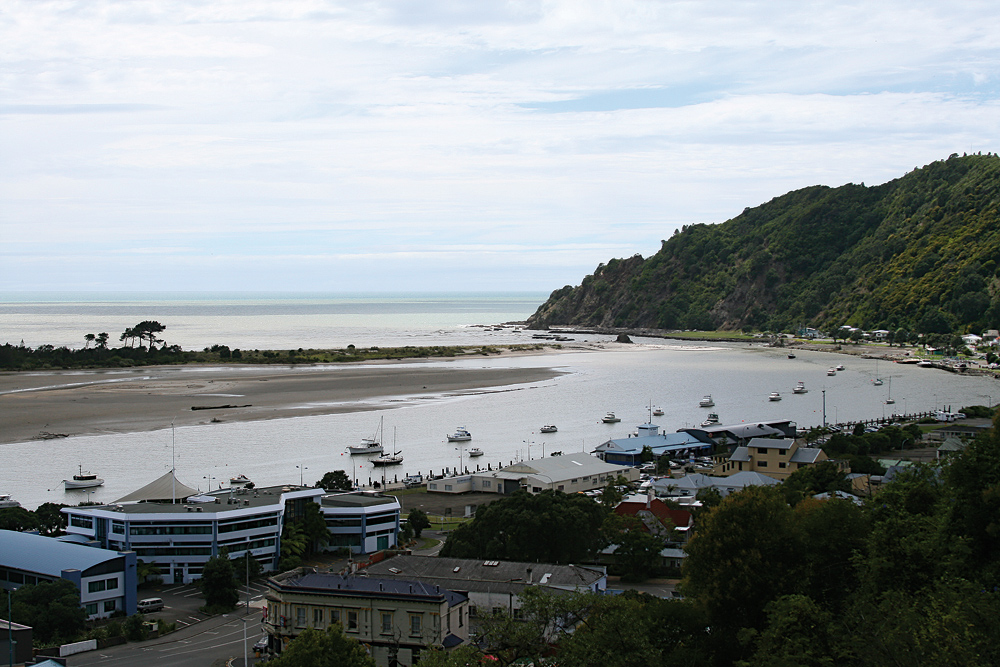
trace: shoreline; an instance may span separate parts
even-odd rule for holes
[[[377,400],[404,397],[419,398],[500,391],[507,387],[545,381],[564,374],[551,366],[512,368],[441,368],[426,365],[470,358],[448,358],[389,360],[295,366],[205,365],[156,366],[115,369],[20,371],[0,373],[0,413],[3,417],[0,445],[91,435],[155,431],[171,427],[230,422],[243,422],[377,410],[385,407]],[[608,348],[604,345],[581,344],[528,351],[507,352],[489,357],[543,356]]]

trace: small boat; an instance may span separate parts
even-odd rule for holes
[[[711,395],[706,395],[700,400],[699,405],[701,407],[713,407],[715,404]]]
[[[843,364],[839,364],[834,368],[838,371],[843,371],[845,370],[845,366]]]
[[[383,425],[383,419],[380,419],[379,425],[371,438],[363,438],[360,446],[348,446],[348,450],[351,455],[378,454],[383,453],[384,449],[381,443],[381,437]]]
[[[104,484],[104,480],[100,478],[94,473],[82,471],[82,466],[80,466],[78,474],[73,475],[72,479],[63,480],[66,489],[77,489],[92,488],[100,486]]]
[[[797,356],[793,353],[788,353],[787,356],[788,359],[795,359],[796,357]]]
[[[922,360],[916,363],[917,367],[926,368],[932,367],[934,366],[933,362],[926,360]]]
[[[891,376],[889,379],[888,392],[888,396],[885,402],[885,404],[894,404],[895,400],[891,397]]]
[[[617,417],[614,412],[609,412],[602,418],[602,422],[607,423],[616,423],[621,421],[621,419]]]
[[[467,453],[469,457],[478,457],[483,455],[484,453],[479,447],[469,449]]]
[[[719,418],[717,413],[712,412],[708,414],[707,418],[700,424],[704,427],[715,425],[719,423]]]
[[[554,425],[545,425],[538,430],[542,433],[552,433],[557,432],[558,428]]]
[[[837,371],[837,369],[833,367],[832,367],[828,369],[827,374],[829,376],[835,376]]]
[[[230,487],[234,489],[242,488],[246,488],[250,483],[251,485],[251,480],[243,474],[238,475],[230,478]]]
[[[652,411],[652,415],[657,416],[663,416],[664,412],[662,408],[658,407],[654,407]]]
[[[793,393],[800,394],[807,393],[808,391],[802,381],[799,381],[793,390]]]
[[[0,494],[0,509],[16,508],[21,506],[19,502],[12,499],[10,494]]]
[[[882,386],[884,381],[880,378],[876,377],[873,381],[873,385],[876,386]]]
[[[392,454],[384,454],[371,460],[371,463],[375,466],[384,466],[397,465],[403,463],[403,457],[399,451]]]
[[[458,427],[455,433],[447,436],[447,440],[450,442],[457,442],[470,441],[472,438],[471,433],[464,427]]]
[[[770,401],[778,401],[782,400],[782,398],[779,392],[775,391],[776,392],[771,392],[768,397],[769,402]]]

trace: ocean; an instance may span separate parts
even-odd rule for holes
[[[876,419],[897,412],[993,403],[1000,390],[993,379],[880,362],[833,353],[799,351],[793,360],[784,351],[757,344],[686,343],[638,338],[632,346],[612,345],[610,336],[572,336],[595,349],[534,356],[494,357],[419,362],[442,367],[555,367],[563,374],[548,381],[421,397],[389,395],[358,404],[358,412],[255,422],[209,424],[150,432],[97,435],[0,445],[0,493],[9,493],[29,509],[45,502],[113,501],[169,471],[173,457],[180,481],[206,490],[243,473],[259,485],[313,483],[327,471],[341,469],[364,484],[381,479],[383,471],[345,452],[384,422],[385,442],[401,451],[405,463],[385,470],[389,482],[410,473],[439,474],[445,469],[497,466],[554,453],[589,451],[610,438],[625,437],[650,418],[653,405],[665,412],[651,421],[667,431],[700,424],[709,411],[717,412],[724,424],[788,418],[806,428],[827,422]],[[464,295],[336,296],[299,295],[238,298],[124,298],[83,301],[8,300],[0,305],[2,339],[14,332],[26,340],[81,345],[86,331],[118,331],[143,319],[155,319],[166,325],[167,341],[195,349],[216,343],[249,349],[361,346],[531,342],[532,333],[509,326],[497,332],[492,324],[523,320],[544,301],[545,295]],[[82,466],[107,480],[95,491],[64,491],[60,483]],[[445,438],[459,426],[468,427],[474,438],[463,447]],[[623,421],[611,425],[600,422],[607,411],[614,411]],[[710,410],[698,407],[699,399],[711,393],[716,405]],[[478,446],[485,455],[470,461],[465,451]],[[847,368],[831,378],[825,371],[840,362]],[[558,432],[541,435],[540,426],[555,423]],[[805,394],[791,394],[799,380],[810,390]],[[891,383],[877,387],[871,383],[876,373]],[[782,401],[768,401],[771,391],[781,392]],[[885,405],[890,390],[895,405]]]

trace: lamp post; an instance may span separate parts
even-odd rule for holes
[[[296,465],[296,468],[299,469],[300,473],[300,487],[304,486],[303,479],[304,479],[304,475],[303,474],[305,469],[309,468],[301,465]]]
[[[248,667],[247,637],[247,621],[246,616],[240,619],[242,623],[243,627],[243,653],[244,661],[243,663],[244,667]]]

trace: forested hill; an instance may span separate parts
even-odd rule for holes
[[[940,333],[995,328],[1000,324],[1000,214],[1000,156],[988,154],[951,157],[917,169],[896,180],[874,187],[850,184],[836,188],[813,186],[785,194],[723,223],[688,225],[664,242],[657,253],[645,260],[639,255],[602,264],[577,287],[567,286],[555,291],[529,320],[529,328],[544,328],[551,325],[702,330],[750,328],[783,332],[804,324],[824,329],[843,325]]]

